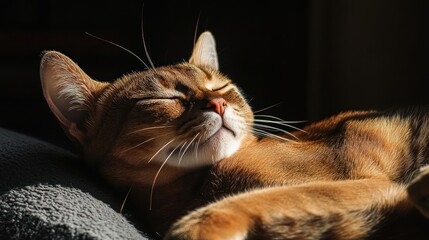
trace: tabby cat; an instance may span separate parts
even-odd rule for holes
[[[294,136],[260,137],[254,129],[254,113],[237,86],[227,77],[220,73],[214,38],[210,32],[203,32],[198,39],[189,61],[128,74],[111,83],[93,80],[70,59],[57,51],[46,51],[41,61],[41,80],[46,101],[68,136],[79,145],[84,159],[115,187],[129,193],[129,202],[148,227],[165,239],[394,239],[408,239],[429,236],[426,229],[429,223],[423,215],[429,217],[429,170],[419,170],[429,163],[429,108],[423,107],[383,111],[359,111],[345,112],[308,126],[302,131],[293,132]]]

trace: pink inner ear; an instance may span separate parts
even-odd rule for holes
[[[50,63],[46,63],[41,66],[41,80],[43,92],[45,98],[51,110],[59,121],[63,128],[68,128],[71,123],[63,114],[63,112],[59,109],[65,109],[64,102],[60,101],[58,94],[58,90],[54,87],[58,80],[54,77],[52,72],[52,68],[48,64]]]
[[[84,135],[78,127],[83,125],[90,106],[95,94],[107,85],[93,80],[88,76],[70,59],[61,53],[55,52],[47,52],[42,59],[41,68],[41,77],[43,92],[47,102],[52,111],[69,137],[82,143]]]
[[[198,39],[193,50],[193,52],[189,62],[193,64],[206,66],[209,67],[214,70],[218,70],[219,68],[218,59],[216,50],[215,41],[213,36],[210,32],[206,31],[206,32],[202,33]]]
[[[75,123],[72,123],[69,128],[68,131],[68,133],[71,135],[68,137],[71,137],[78,141],[81,144],[85,143],[84,142],[85,135],[83,133],[77,126]]]

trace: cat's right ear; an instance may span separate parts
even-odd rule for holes
[[[189,62],[196,65],[202,65],[210,68],[217,71],[219,68],[217,52],[215,42],[215,40],[213,36],[209,31],[204,31],[199,37],[195,45],[190,59]]]
[[[85,138],[85,122],[89,112],[93,106],[97,95],[110,84],[104,83],[93,80],[74,62],[69,58],[63,54],[55,51],[47,51],[43,53],[40,69],[41,82],[44,96],[51,110],[57,118],[68,136],[73,140],[77,141],[83,145]]]

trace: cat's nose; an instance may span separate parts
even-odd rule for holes
[[[209,100],[206,105],[206,108],[211,109],[218,113],[219,115],[223,116],[225,109],[226,104],[227,106],[226,100],[220,97],[216,98],[214,98]]]

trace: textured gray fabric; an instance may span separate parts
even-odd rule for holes
[[[76,156],[65,150],[44,142],[15,132],[0,128],[0,239],[116,239],[148,239],[132,225],[131,221],[116,211],[120,206],[120,200],[116,198],[116,194],[88,169],[84,165]]]
[[[0,196],[0,211],[2,215],[0,219],[1,228],[5,228],[0,235],[4,234],[13,239],[36,239],[40,238],[45,239],[144,239],[134,227],[127,222],[125,218],[118,214],[107,205],[98,200],[94,199],[91,195],[75,188],[58,185],[46,185],[41,184],[34,186],[28,186],[18,189],[12,190]]]

